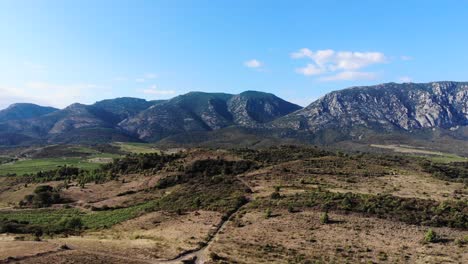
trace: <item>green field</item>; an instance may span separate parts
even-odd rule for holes
[[[468,157],[463,157],[455,154],[442,152],[438,151],[428,150],[423,148],[419,148],[406,145],[387,145],[371,144],[370,146],[372,147],[386,149],[399,153],[407,154],[411,156],[418,157],[424,157],[434,162],[446,163],[453,162],[461,162],[468,161]]]
[[[34,225],[47,226],[54,225],[64,218],[69,217],[79,217],[82,221],[85,227],[91,229],[97,229],[110,227],[121,222],[131,219],[138,216],[148,209],[154,208],[157,204],[157,200],[155,200],[132,206],[125,208],[104,211],[88,212],[84,212],[77,209],[50,209],[22,210],[0,211],[0,218],[4,219],[22,221],[26,221],[30,224]]]
[[[25,174],[36,173],[40,171],[45,171],[57,169],[57,167],[66,165],[68,166],[72,166],[88,170],[96,169],[100,166],[100,162],[91,162],[90,159],[97,158],[113,158],[118,157],[118,155],[108,154],[99,154],[84,158],[78,157],[56,158],[35,159],[25,160],[21,160],[14,162],[0,165],[0,175],[4,176],[8,174],[24,175]]]
[[[444,153],[444,155],[438,156],[430,156],[425,158],[427,158],[434,162],[446,163],[455,162],[467,162],[468,160],[468,158],[459,156],[454,154],[452,154]]]
[[[159,150],[155,148],[150,144],[146,143],[141,143],[121,142],[117,142],[113,145],[120,147],[120,149],[126,152],[135,153],[160,153],[160,150]]]

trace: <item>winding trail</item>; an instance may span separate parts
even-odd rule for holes
[[[235,177],[249,190],[249,194],[246,197],[246,202],[241,205],[231,212],[230,213],[227,218],[223,218],[217,226],[213,232],[210,232],[208,239],[203,246],[195,249],[185,251],[181,253],[175,257],[171,259],[165,260],[154,260],[136,259],[136,258],[114,255],[111,257],[118,259],[130,262],[137,262],[151,264],[174,264],[178,263],[197,264],[201,264],[205,263],[208,259],[207,250],[217,238],[217,237],[226,227],[229,223],[241,210],[241,209],[249,204],[252,198],[251,196],[252,190],[245,180],[241,179],[240,176]],[[105,257],[109,257],[108,253],[99,252],[91,250],[87,250],[77,249],[71,247],[66,250],[74,250]],[[65,250],[59,249],[55,251],[46,252],[36,255],[32,256],[24,257],[20,259],[14,259],[14,261],[18,260],[22,260],[26,258],[33,258],[46,255],[58,253]],[[1,260],[0,263],[4,263]],[[6,260],[7,262],[10,260]]]
[[[252,198],[252,197],[248,194],[246,203],[243,204],[230,213],[228,217],[220,222],[214,232],[210,234],[208,239],[203,247],[183,252],[174,258],[169,260],[154,261],[155,264],[162,264],[166,263],[172,264],[181,263],[185,263],[202,264],[206,262],[208,257],[206,252],[209,247],[216,239],[219,233],[223,231],[232,219],[240,212],[242,208],[248,205]],[[249,193],[252,193],[252,190],[245,180],[241,179],[240,176],[236,176],[237,180],[239,180],[249,191]]]

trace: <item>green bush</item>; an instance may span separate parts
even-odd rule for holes
[[[271,200],[272,199],[280,199],[281,197],[281,196],[279,192],[276,191],[274,192],[270,195]]]
[[[330,222],[329,217],[327,212],[323,212],[320,216],[320,221],[322,224],[326,224]]]
[[[75,230],[73,231],[81,230],[83,227],[84,226],[82,221],[81,218],[77,217],[64,217],[66,218],[62,218],[58,224],[58,226],[62,228],[64,230]]]
[[[437,235],[433,229],[429,229],[425,234],[424,239],[424,241],[429,243],[433,243],[437,242],[438,238]]]
[[[52,187],[47,185],[42,185],[44,186],[39,186],[35,189],[33,194],[27,195],[24,198],[19,204],[21,206],[27,206],[37,208],[48,207],[53,204],[59,203],[63,202],[58,191]]]

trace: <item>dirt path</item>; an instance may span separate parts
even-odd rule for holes
[[[185,263],[201,264],[206,262],[208,258],[207,254],[207,250],[210,246],[216,239],[218,234],[223,231],[228,224],[241,210],[244,207],[251,201],[252,197],[247,196],[247,202],[237,208],[232,212],[230,214],[226,219],[221,221],[218,225],[215,231],[211,234],[206,242],[205,246],[201,247],[202,248],[186,251],[182,253],[178,256],[173,259],[164,261],[157,261],[153,263],[159,263],[163,264],[164,263],[168,264]],[[235,177],[244,185],[249,189],[250,193],[252,193],[252,190],[248,183],[239,176]]]
[[[68,250],[68,249],[57,248],[57,249],[39,253],[32,255],[28,256],[24,256],[12,257],[6,259],[0,260],[0,263],[10,263],[32,259],[39,257],[41,257],[51,255]]]
[[[165,260],[153,260],[137,259],[130,257],[121,256],[117,255],[113,255],[112,257],[120,260],[132,262],[138,262],[152,264],[164,264],[187,263],[200,264],[205,263],[208,259],[207,250],[213,242],[217,239],[217,235],[224,230],[231,220],[240,212],[242,208],[248,205],[252,198],[251,195],[247,195],[247,201],[231,212],[228,217],[224,219],[217,225],[215,230],[210,234],[206,243],[203,247],[191,250],[185,251],[181,253],[173,259]],[[90,250],[75,249],[70,247],[68,250],[76,250],[87,253],[105,257],[110,256],[106,253]],[[238,176],[237,179],[250,190],[250,194],[252,190],[245,180],[244,180]],[[56,250],[58,251],[47,252],[46,254],[55,254],[60,252],[64,250]],[[36,257],[43,256],[43,254],[27,257],[32,258]]]

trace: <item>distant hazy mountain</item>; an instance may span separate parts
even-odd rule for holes
[[[0,122],[12,120],[18,120],[32,118],[41,116],[59,110],[52,107],[45,107],[34,104],[26,103],[18,103],[14,104],[3,110],[0,110]]]
[[[365,87],[356,87],[332,92],[303,108],[268,93],[249,91],[238,94],[191,92],[168,100],[150,101],[134,98],[120,98],[100,101],[92,105],[74,104],[60,110],[27,104],[16,104],[0,112],[0,145],[12,145],[51,142],[84,143],[119,141],[148,141],[153,142],[165,139],[162,144],[195,144],[208,145],[216,141],[216,145],[266,144],[270,142],[300,142],[320,144],[327,144],[345,140],[359,140],[369,138],[376,140],[383,135],[392,137],[397,140],[407,138],[429,141],[439,137],[444,142],[456,142],[466,144],[468,140],[468,83],[450,82],[412,83],[397,84],[391,83]],[[457,141],[449,141],[450,137]]]
[[[0,135],[15,134],[20,134],[29,137],[28,142],[33,138],[39,141],[58,142],[73,142],[72,138],[79,141],[92,142],[110,141],[114,139],[125,140],[136,140],[118,128],[117,124],[130,115],[135,114],[143,110],[157,102],[149,102],[143,99],[129,98],[118,98],[98,102],[93,105],[85,105],[77,103],[71,105],[61,110],[59,110],[34,118],[19,120],[10,120],[6,122],[0,122]]]
[[[220,93],[213,93],[191,92],[187,94],[179,96],[167,101],[153,106],[133,117],[127,119],[120,123],[119,126],[130,133],[137,135],[140,139],[154,141],[162,138],[180,133],[199,131],[211,131],[234,125],[250,127],[259,125],[285,115],[301,108],[294,104],[288,102],[271,94],[251,91],[249,91],[236,95]]]
[[[147,101],[143,99],[131,98],[120,98],[100,101],[92,105],[72,104],[64,109],[55,111],[38,117],[21,120],[6,120],[0,123],[0,136],[9,137],[16,135],[14,140],[2,140],[6,142],[11,142],[15,144],[23,139],[29,143],[32,140],[52,142],[90,142],[94,139],[98,141],[127,140],[145,140],[154,141],[180,133],[196,131],[202,132],[216,130],[233,125],[248,126],[254,126],[259,125],[299,109],[300,107],[267,93],[249,91],[238,95],[215,93],[192,92],[169,100]],[[21,135],[26,137],[17,137]]]

